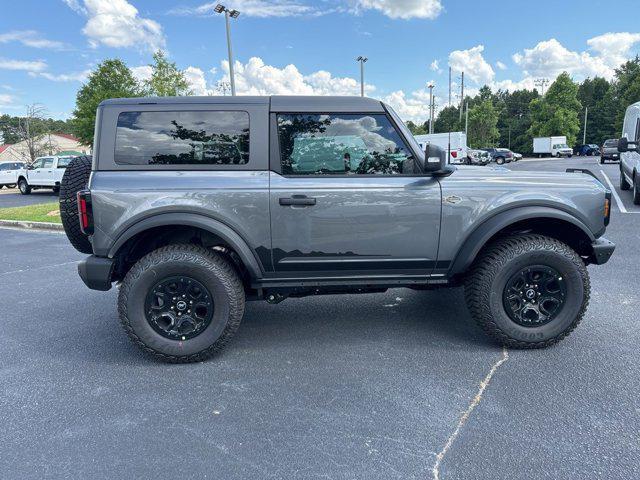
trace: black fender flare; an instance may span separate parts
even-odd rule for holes
[[[237,232],[227,225],[215,219],[203,215],[191,213],[164,213],[145,218],[131,226],[118,236],[109,251],[108,257],[113,258],[125,243],[136,235],[152,228],[175,225],[196,227],[207,231],[222,238],[240,257],[253,279],[263,278],[263,271],[259,260],[254,251],[248,244]]]
[[[495,234],[501,230],[522,220],[543,218],[556,219],[568,222],[582,230],[591,242],[595,241],[595,236],[582,221],[566,211],[551,207],[539,206],[526,206],[515,208],[500,212],[485,220],[468,235],[458,252],[450,268],[449,275],[455,275],[466,271],[475,259],[478,253]]]

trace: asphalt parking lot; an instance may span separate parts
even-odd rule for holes
[[[4,188],[0,190],[0,208],[5,207],[17,207],[45,203],[58,201],[58,195],[50,189],[35,190],[29,195],[22,195],[17,188],[10,189]]]
[[[222,354],[203,364],[169,365],[150,360],[128,341],[117,321],[115,289],[105,293],[87,290],[77,275],[75,263],[83,257],[72,248],[62,234],[0,229],[1,364],[0,378],[0,478],[27,478],[406,479],[578,479],[640,479],[640,376],[638,316],[640,301],[638,282],[640,224],[640,209],[631,204],[629,192],[618,192],[622,208],[616,203],[606,236],[617,244],[617,251],[607,265],[591,267],[592,295],[588,312],[579,328],[554,348],[532,351],[501,350],[470,321],[460,289],[426,292],[398,289],[379,294],[289,299],[278,305],[249,302],[240,331]],[[600,166],[594,157],[521,162],[508,168],[557,170],[584,166],[617,186],[618,164]],[[477,396],[481,383],[489,377],[481,396]]]

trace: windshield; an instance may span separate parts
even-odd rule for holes
[[[557,144],[553,146],[554,149],[567,148],[568,148],[567,144]]]
[[[604,145],[609,147],[612,146],[616,145],[617,147],[617,140],[607,140]]]

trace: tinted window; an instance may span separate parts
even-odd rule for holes
[[[53,163],[53,158],[45,158],[43,162],[42,168],[48,168],[52,167]]]
[[[116,136],[115,163],[122,165],[235,165],[246,164],[249,159],[249,116],[247,112],[231,111],[185,111],[181,112],[124,112],[119,115]]]
[[[33,169],[42,168],[44,161],[44,159],[37,159],[33,164]]]
[[[613,139],[610,139],[605,141],[604,146],[610,147],[613,146],[617,146],[617,140]]]
[[[10,170],[11,165],[9,164],[0,164],[0,171],[9,170]]]
[[[387,117],[382,114],[367,115],[347,114],[322,115],[318,114],[288,114],[278,116],[278,126],[281,154],[282,173],[302,175],[309,174],[408,174],[417,173],[413,156]]]

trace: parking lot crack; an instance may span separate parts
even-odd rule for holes
[[[468,406],[459,419],[457,424],[454,430],[448,438],[440,452],[436,456],[436,460],[432,468],[433,480],[440,480],[440,467],[445,457],[459,435],[474,410],[480,403],[485,392],[498,368],[508,360],[509,356],[507,348],[503,346],[502,354],[500,358],[496,361],[480,384],[478,391]]]

